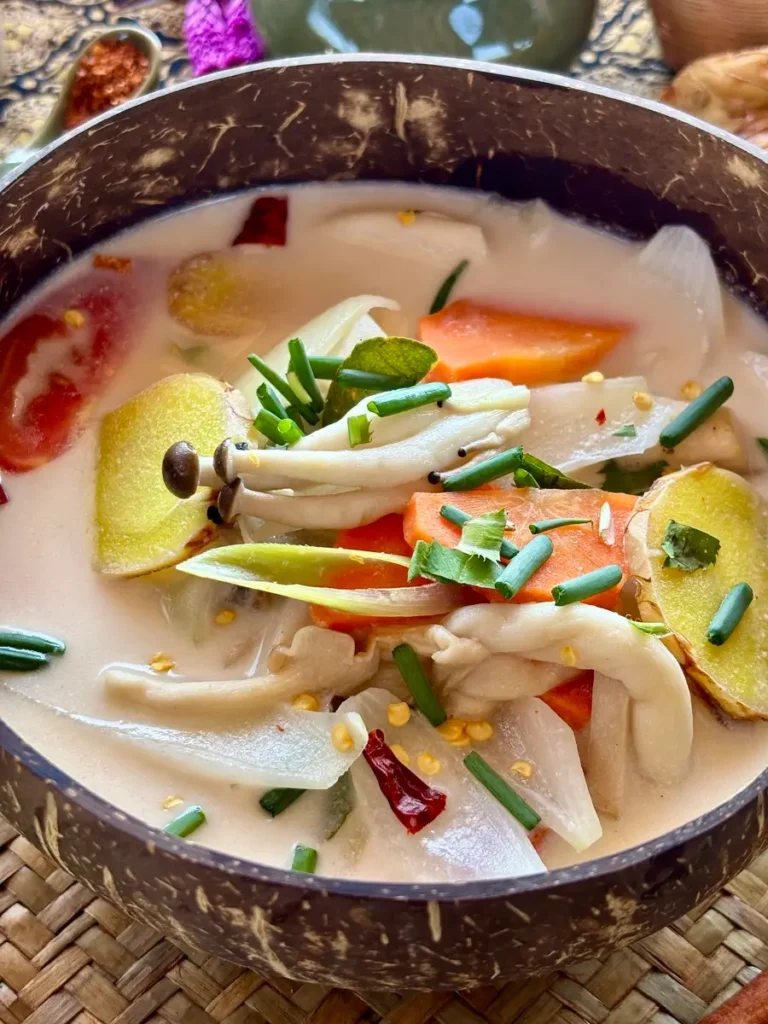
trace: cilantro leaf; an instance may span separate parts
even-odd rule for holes
[[[662,460],[634,469],[624,468],[613,458],[607,462],[600,471],[604,477],[602,490],[613,493],[625,493],[633,495],[643,495],[663,473],[669,464]]]
[[[380,337],[359,342],[338,369],[350,369],[407,378],[414,384],[418,383],[436,363],[438,358],[434,350],[415,340],[399,337]],[[323,413],[323,426],[335,422],[339,419],[363,398],[377,393],[357,388],[343,388],[334,379],[329,389]]]
[[[503,568],[500,564],[475,554],[469,554],[454,548],[448,548],[435,541],[430,542],[418,541],[414,550],[408,574],[409,581],[419,577],[428,578],[443,583],[452,583],[475,586],[492,589]]]
[[[540,488],[551,489],[590,489],[590,485],[574,479],[554,467],[527,452],[523,454],[521,467],[532,476]]]
[[[661,546],[667,556],[662,565],[666,568],[672,567],[687,571],[693,571],[705,568],[715,563],[720,547],[720,540],[693,527],[670,520],[667,526]]]
[[[463,525],[461,537],[457,546],[458,550],[470,555],[474,555],[497,562],[500,556],[500,551],[506,525],[506,514],[504,508],[475,518],[471,518]]]
[[[622,425],[619,429],[618,429],[612,433],[612,436],[621,437],[635,438],[637,435],[636,427],[632,423]]]

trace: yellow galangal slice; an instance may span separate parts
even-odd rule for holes
[[[703,464],[663,477],[640,502],[628,526],[627,547],[633,572],[640,581],[640,609],[645,621],[662,621],[674,632],[676,643],[671,644],[683,661],[686,671],[729,715],[739,718],[768,718],[768,519],[766,510],[754,489],[742,477],[709,464]],[[721,541],[715,565],[692,571],[663,567],[665,555],[660,546],[670,520],[704,531]],[[728,591],[741,581],[750,584],[755,598],[733,633],[721,647],[711,644],[707,638],[708,625]]]

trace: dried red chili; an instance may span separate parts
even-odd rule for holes
[[[133,95],[145,79],[149,65],[148,58],[132,43],[116,39],[96,42],[88,48],[78,63],[65,116],[65,128],[77,127],[94,116],[122,103]]]
[[[288,201],[285,197],[261,196],[254,201],[248,216],[232,245],[251,244],[260,244],[268,246],[285,246],[287,234]]]
[[[435,820],[446,807],[446,794],[430,787],[399,761],[385,741],[383,731],[375,730],[370,733],[363,755],[374,773],[380,789],[388,801],[394,814],[410,834],[415,834]]]

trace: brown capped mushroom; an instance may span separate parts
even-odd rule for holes
[[[195,448],[186,441],[179,441],[172,445],[165,453],[162,464],[163,481],[170,492],[180,498],[191,498],[201,486],[215,487],[220,483],[214,471],[211,459],[200,457]]]

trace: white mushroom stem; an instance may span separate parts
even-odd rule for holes
[[[336,495],[314,496],[267,493],[249,490],[240,480],[223,489],[219,497],[218,509],[226,522],[231,522],[239,515],[251,516],[298,529],[346,529],[368,524],[384,515],[404,510],[415,489],[430,489],[429,485],[415,487],[411,483],[394,488],[373,490],[358,490]]]
[[[675,658],[658,638],[648,636],[633,627],[624,617],[597,607],[581,604],[560,608],[550,604],[525,605],[481,605],[463,608],[449,615],[442,625],[455,636],[471,638],[480,643],[491,653],[520,654],[531,660],[558,663],[564,660],[563,648],[568,648],[567,659],[573,667],[595,670],[624,684],[632,700],[632,734],[642,773],[658,783],[670,784],[685,773],[689,762],[693,733],[691,698],[685,676]]]
[[[347,451],[302,451],[295,448],[283,450],[275,449],[252,453],[258,464],[258,478],[252,465],[249,471],[251,480],[260,479],[261,472],[340,486],[382,488],[396,487],[426,477],[430,472],[451,468],[459,462],[458,449],[466,444],[493,432],[502,433],[502,421],[504,441],[508,441],[530,424],[527,409],[509,415],[507,409],[494,411],[452,416],[434,423],[418,434],[391,445]],[[273,488],[260,483],[260,490]]]
[[[271,672],[264,676],[239,680],[224,680],[185,682],[154,679],[140,673],[114,669],[107,671],[103,677],[105,688],[111,696],[158,710],[215,713],[251,711],[290,700],[304,691],[317,692],[332,691],[341,695],[352,694],[376,673],[379,661],[379,654],[375,644],[371,642],[365,651],[355,654],[355,640],[346,634],[314,626],[307,626],[297,630],[290,648],[277,647],[270,658]]]

